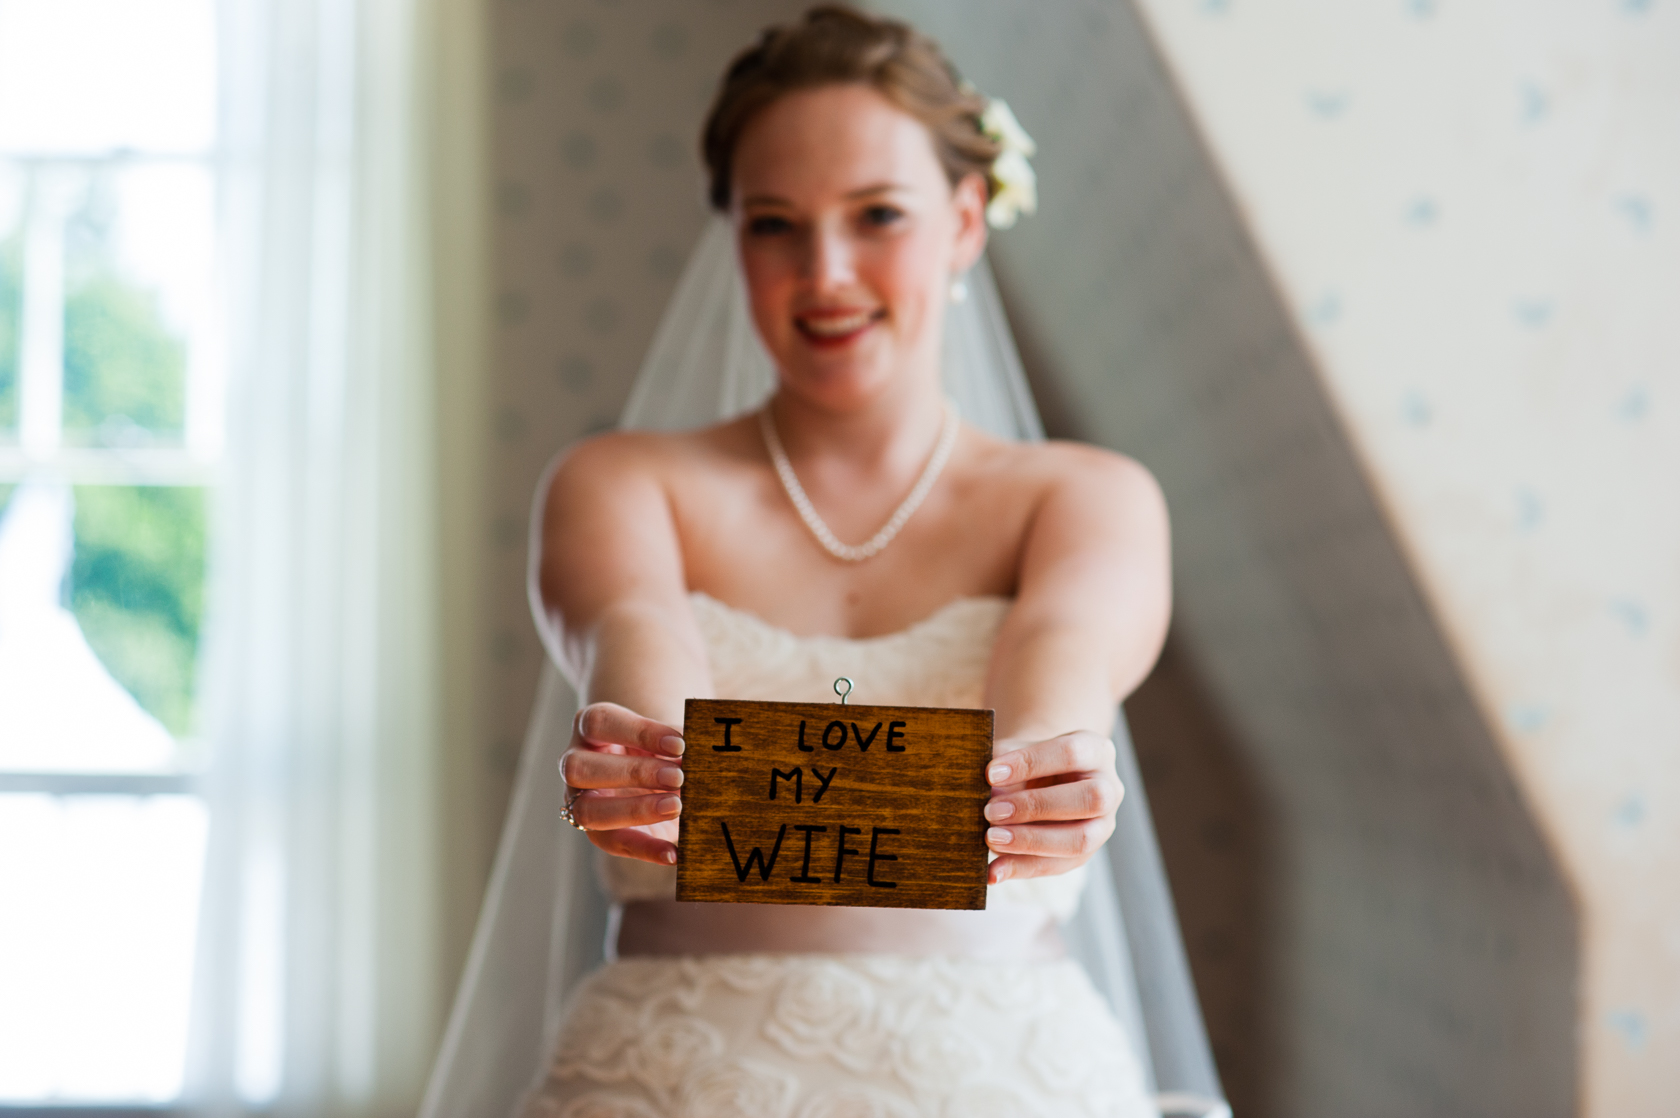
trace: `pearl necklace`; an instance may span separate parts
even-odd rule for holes
[[[840,542],[815,510],[793,470],[779,438],[767,403],[759,414],[761,432],[775,470],[787,495],[806,526],[821,546],[832,556],[846,562],[860,562],[876,555],[892,541],[924,500],[949,458],[959,433],[959,424],[954,409],[947,404],[940,437],[922,473],[909,493],[878,532],[862,545],[852,546]]]

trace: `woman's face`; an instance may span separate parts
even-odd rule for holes
[[[937,385],[943,319],[953,276],[973,264],[984,246],[984,183],[974,174],[952,189],[925,127],[866,85],[830,85],[784,95],[760,112],[745,128],[734,149],[732,194],[739,252],[755,322],[785,387],[828,409],[851,410],[899,387]]]

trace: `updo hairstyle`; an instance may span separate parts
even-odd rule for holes
[[[716,210],[727,211],[730,201],[733,152],[743,130],[755,114],[786,93],[833,84],[866,84],[928,129],[934,150],[953,187],[967,175],[977,173],[986,180],[989,199],[997,188],[989,173],[1002,148],[980,130],[986,99],[962,82],[935,42],[903,22],[868,16],[842,5],[820,5],[809,10],[798,22],[766,28],[757,43],[737,56],[728,68],[706,119],[702,136],[702,156],[709,175],[709,200]]]

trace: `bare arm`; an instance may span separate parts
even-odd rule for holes
[[[569,454],[554,474],[545,508],[540,579],[543,603],[575,677],[584,683],[584,703],[560,769],[571,790],[588,790],[575,801],[573,810],[594,844],[611,853],[666,863],[675,860],[675,820],[680,810],[682,700],[688,696],[709,696],[712,687],[702,639],[688,603],[680,546],[657,467],[661,451],[651,436],[613,435],[584,444]]]
[[[1147,471],[1130,460],[1088,448],[1058,448],[1066,457],[1030,524],[1022,556],[1018,596],[999,636],[988,673],[987,700],[997,711],[997,749],[989,775],[995,794],[987,809],[989,846],[1001,856],[992,864],[991,881],[1063,872],[1088,860],[1113,831],[1115,811],[1123,791],[1115,774],[1111,732],[1116,704],[1144,678],[1160,652],[1170,613],[1170,564],[1167,513],[1158,487]]]

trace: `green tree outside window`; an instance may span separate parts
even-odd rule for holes
[[[92,649],[117,681],[178,738],[192,730],[193,696],[205,561],[205,499],[200,488],[85,486],[76,488],[75,543],[69,605]],[[64,424],[68,435],[81,431],[81,440],[106,445],[144,445],[181,432],[184,425],[186,345],[165,323],[155,294],[123,278],[107,261],[96,257],[73,278],[66,295],[64,325]]]
[[[75,488],[75,552],[71,576],[70,606],[91,648],[114,678],[175,736],[182,737],[192,729],[194,684],[205,569],[205,493],[197,488],[89,486]]]
[[[77,442],[119,446],[178,440],[184,427],[186,346],[163,322],[155,295],[127,282],[111,270],[101,269],[91,273],[66,294],[64,328],[64,424],[67,434],[78,433]]]

